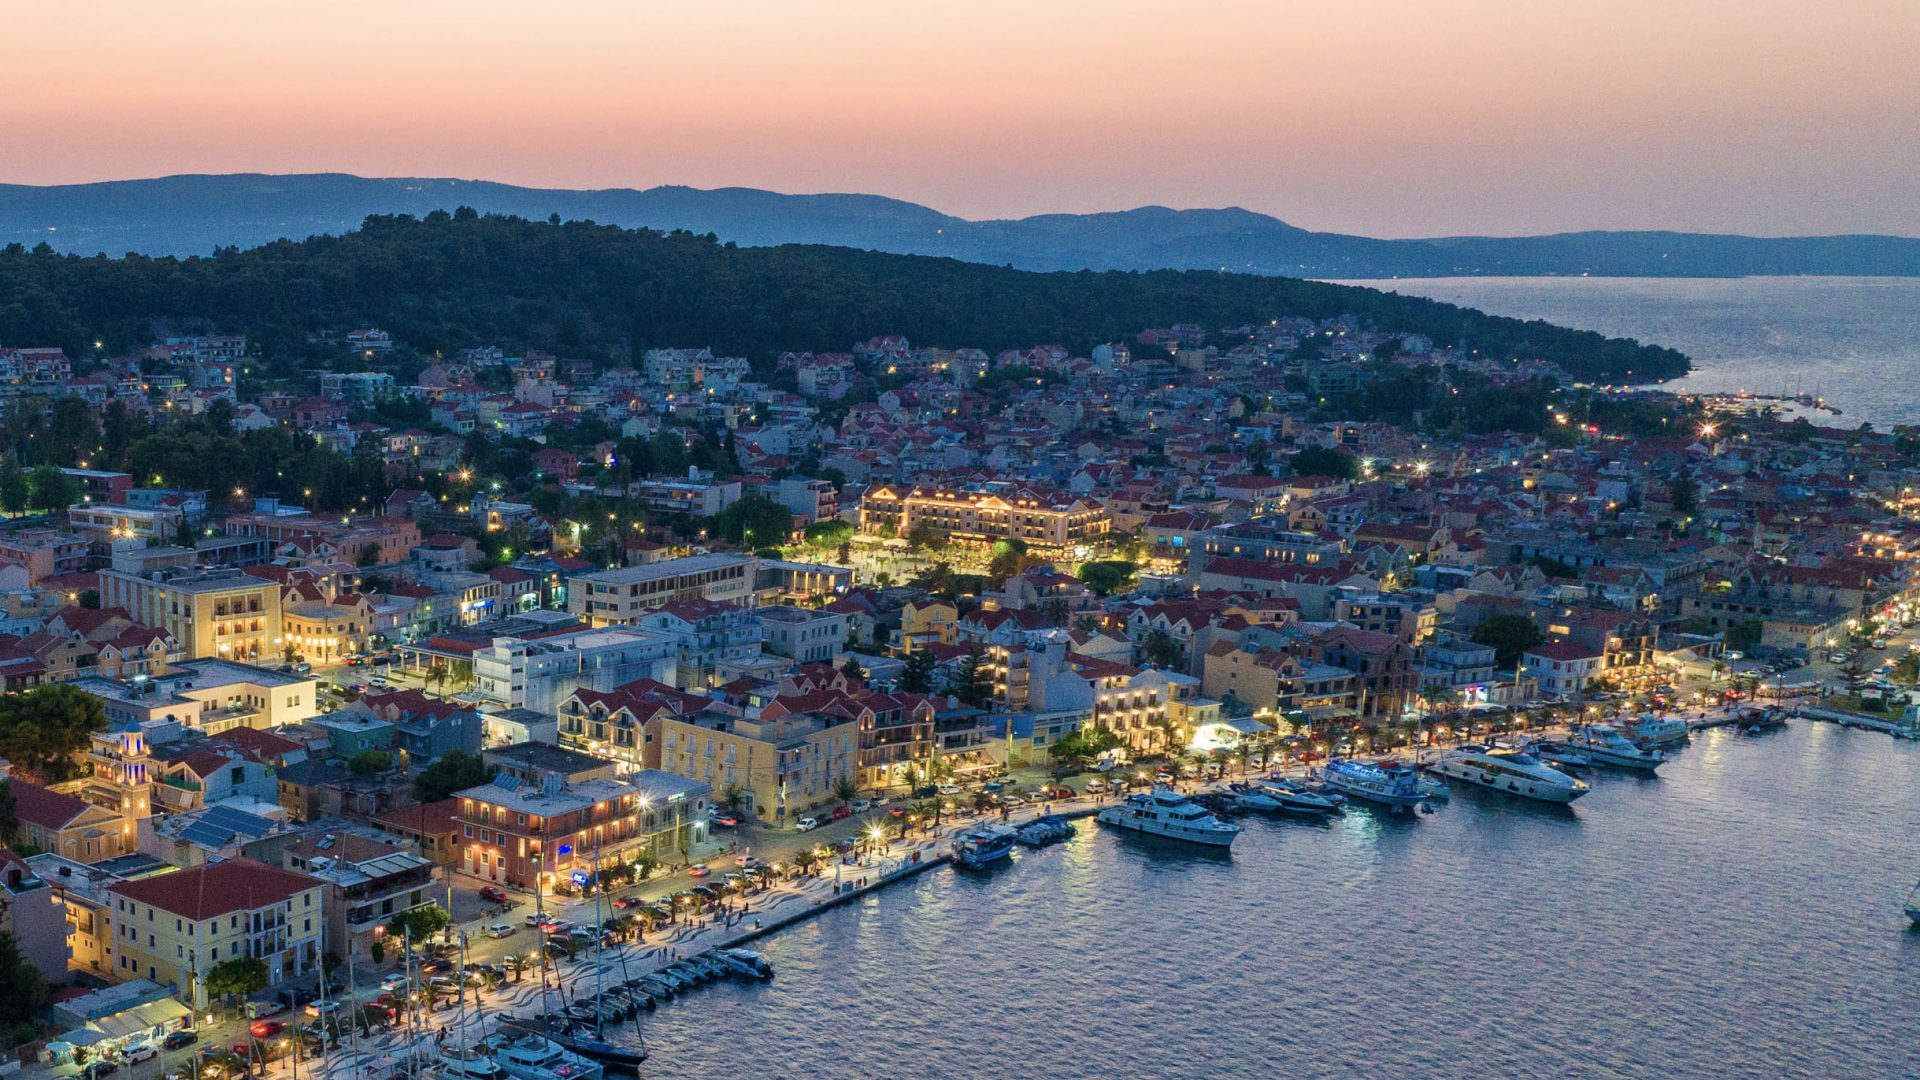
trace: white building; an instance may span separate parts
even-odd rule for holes
[[[644,678],[665,682],[672,677],[675,666],[675,642],[666,635],[627,625],[534,638],[502,637],[474,653],[473,666],[476,691],[485,700],[510,709],[525,709],[551,716],[567,694],[580,687],[604,691]]]
[[[568,610],[598,626],[636,621],[642,614],[673,602],[699,600],[748,605],[754,594],[758,561],[753,557],[729,554],[705,554],[583,574],[571,578],[568,585]]]

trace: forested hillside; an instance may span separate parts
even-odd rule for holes
[[[648,346],[706,345],[763,363],[782,350],[838,350],[877,333],[904,333],[917,344],[989,348],[1059,343],[1080,349],[1150,327],[1188,321],[1213,330],[1277,317],[1355,315],[1368,327],[1425,334],[1440,344],[1464,344],[1486,356],[1542,358],[1593,381],[1643,381],[1682,374],[1688,361],[1673,350],[1366,289],[1293,279],[1199,271],[1033,273],[932,257],[891,255],[822,246],[733,247],[703,236],[459,212],[370,218],[355,232],[186,259],[81,257],[12,245],[0,252],[0,345],[62,345],[75,355],[140,346],[170,323],[199,318],[220,331],[247,333],[272,357],[326,356],[325,339],[357,326],[378,326],[421,352],[491,343],[608,360]]]

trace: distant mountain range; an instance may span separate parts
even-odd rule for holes
[[[1042,215],[1023,219],[971,221],[898,199],[858,194],[790,195],[750,188],[546,189],[456,179],[366,178],[343,174],[225,174],[53,186],[0,185],[0,244],[48,245],[77,254],[189,255],[351,230],[370,214],[423,214],[468,205],[484,213],[586,220],[623,226],[711,233],[740,245],[822,244],[903,254],[933,255],[1030,270],[1209,269],[1314,278],[1373,278],[1482,275],[1569,275],[1715,277],[1750,275],[1920,275],[1920,239],[1877,235],[1777,238],[1666,232],[1586,232],[1515,238],[1478,237],[1390,240],[1303,230],[1269,216],[1237,208],[1177,210],[1154,206],[1110,213]]]

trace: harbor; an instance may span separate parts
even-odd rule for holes
[[[1622,988],[1647,971],[1633,957],[1651,948],[1665,970],[1695,930],[1730,943],[1734,952],[1789,945],[1756,919],[1783,901],[1731,911],[1709,899],[1706,868],[1747,866],[1776,839],[1763,826],[1777,789],[1832,827],[1860,816],[1890,813],[1889,780],[1842,806],[1818,799],[1816,776],[1847,769],[1904,773],[1908,744],[1808,718],[1761,726],[1737,709],[1686,717],[1657,769],[1567,766],[1586,796],[1574,807],[1484,788],[1446,775],[1439,763],[1482,748],[1434,748],[1406,767],[1418,796],[1410,808],[1346,797],[1334,814],[1238,805],[1251,792],[1333,797],[1325,769],[1188,784],[1186,793],[1146,786],[1169,805],[1213,808],[1239,841],[1216,848],[1094,820],[1126,805],[1127,796],[1068,799],[1000,819],[967,817],[755,897],[751,913],[586,953],[544,981],[534,975],[475,995],[451,1022],[444,1010],[410,1036],[401,1031],[301,1064],[314,1080],[383,1080],[435,1071],[445,1080],[466,1076],[448,1068],[432,1026],[452,1023],[452,1046],[552,1037],[571,1051],[603,1046],[609,1074],[728,1076],[697,1033],[719,1023],[731,1039],[769,1037],[744,1018],[768,1016],[775,1032],[804,1022],[881,1034],[831,972],[854,955],[888,969],[921,961],[969,986],[1022,977],[1015,959],[1057,947],[1016,933],[1010,955],[958,944],[1045,911],[1042,923],[1088,949],[1074,992],[1132,978],[1121,956],[1188,983],[1207,972],[1208,995],[1279,992],[1295,1003],[1279,1012],[1282,1031],[1299,1008],[1341,1009],[1339,987],[1374,1001],[1383,991],[1367,950],[1384,949],[1409,995],[1465,992],[1435,980],[1450,971],[1520,1016],[1543,1021],[1513,987],[1484,987],[1463,967],[1463,950],[1550,949],[1571,972],[1601,966],[1556,995],[1573,1017],[1625,1000]],[[1920,946],[1902,932],[1907,856],[1894,837],[1844,839],[1882,849],[1828,862],[1803,846],[1824,828],[1772,854],[1759,877],[1877,868],[1891,875],[1875,889],[1856,884],[1809,901],[1824,931],[1871,955]],[[880,1059],[856,1055],[837,1074],[817,1060],[813,1069],[775,1075],[888,1075]],[[1602,919],[1604,937],[1572,949],[1548,944],[1587,917]],[[748,950],[765,971],[727,970],[727,950]],[[914,1075],[958,1075],[958,1049]],[[1642,862],[1674,893],[1669,900],[1632,876]],[[1542,1068],[1565,1066],[1564,1049],[1531,1045]],[[1710,966],[1683,975],[1707,988],[1729,984]],[[1424,1031],[1430,1025],[1392,1001],[1387,1017]],[[1222,1039],[1241,1022],[1210,1015],[1206,1029]],[[1568,731],[1534,733],[1535,740],[1573,747]],[[1679,1069],[1688,1055],[1641,1049]],[[937,1003],[949,995],[902,968]],[[1403,1063],[1411,1072],[1438,1064],[1415,1055]],[[1620,908],[1594,907],[1596,895],[1614,895]],[[1740,996],[1764,998],[1765,986],[1743,985]]]

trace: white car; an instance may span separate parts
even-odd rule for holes
[[[407,978],[404,974],[394,973],[381,978],[379,985],[382,991],[391,992],[404,988],[407,984]]]
[[[509,937],[519,932],[519,928],[509,924],[502,923],[488,926],[484,930],[487,936],[496,939]]]
[[[269,1017],[285,1011],[287,1007],[284,1001],[276,1000],[247,1002],[245,1010],[248,1017],[254,1019]]]
[[[153,1043],[143,1041],[123,1048],[122,1057],[129,1064],[141,1062],[158,1056],[159,1050]]]
[[[795,824],[795,830],[799,832],[811,831],[819,826],[820,822],[814,817],[809,816],[800,818]]]
[[[874,803],[870,799],[864,798],[859,798],[854,800],[850,805],[853,812],[858,813],[866,812],[873,807]]]

